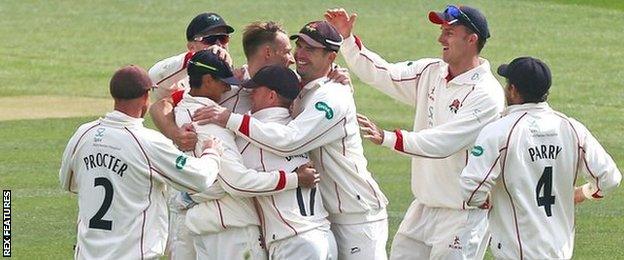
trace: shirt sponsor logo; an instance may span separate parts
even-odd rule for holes
[[[360,252],[361,250],[360,248],[356,246],[357,247],[352,247],[350,250],[350,254],[355,254]]]
[[[477,145],[478,146],[474,146],[471,150],[471,153],[472,155],[477,157],[482,155],[484,151],[484,150],[481,146]]]
[[[324,102],[321,101],[316,103],[315,106],[316,109],[322,112],[325,112],[325,118],[328,119],[332,119],[334,115],[333,109]]]
[[[176,158],[176,168],[182,170],[185,165],[187,160],[187,156],[185,155],[180,155],[180,156]]]
[[[454,249],[462,250],[462,246],[460,240],[458,236],[455,236],[453,241],[450,245],[449,243],[449,248]]]
[[[95,137],[94,138],[94,142],[100,142],[102,141],[104,136],[105,128],[98,128],[96,131]]]

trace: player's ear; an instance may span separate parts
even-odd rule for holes
[[[329,51],[329,54],[328,55],[331,62],[333,63],[337,57],[337,52],[333,51]]]

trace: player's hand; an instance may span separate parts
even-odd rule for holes
[[[379,145],[383,142],[384,136],[384,131],[380,128],[373,122],[365,116],[360,114],[357,114],[357,120],[360,127],[360,130],[362,134],[362,137],[369,140],[378,145]]]
[[[175,208],[178,212],[182,212],[187,210],[198,204],[190,197],[190,195],[186,192],[178,192],[174,195],[173,200],[173,204]]]
[[[575,187],[574,194],[574,204],[577,205],[585,201],[586,199],[585,195],[584,195],[582,190],[582,186],[580,187]]]
[[[198,141],[197,136],[197,132],[196,134],[193,124],[187,123],[181,126],[183,127],[177,129],[174,133],[173,137],[173,141],[178,147],[182,151],[187,151],[194,150],[197,142]]]
[[[228,51],[224,48],[216,44],[208,47],[205,49],[210,51],[214,54],[218,56],[220,60],[224,61],[228,66],[233,67],[233,61]]]
[[[227,109],[223,107],[216,105],[211,106],[207,106],[196,110],[193,116],[193,121],[198,123],[199,125],[203,125],[211,123],[216,124],[222,127],[225,127],[230,116],[231,112]]]
[[[244,75],[245,77],[246,68],[244,67],[240,67],[242,68],[237,68],[232,71],[235,78],[242,82],[244,81]]]
[[[317,173],[316,169],[314,169],[312,164],[313,163],[309,162],[307,163],[299,166],[296,171],[298,177],[298,181],[299,187],[307,188],[311,188],[315,186],[320,180],[320,174]]]
[[[332,67],[332,68],[327,77],[331,80],[338,83],[345,85],[350,85],[351,87],[351,81],[350,74],[347,68],[343,68],[337,65],[337,64]]]
[[[212,149],[216,151],[219,155],[220,157],[223,153],[223,148],[222,141],[219,139],[213,136],[208,136],[210,137],[203,141],[203,150],[210,149]]]
[[[355,13],[349,15],[344,8],[337,8],[335,9],[331,9],[327,10],[324,16],[326,20],[336,28],[343,38],[348,38],[351,34],[357,18],[357,14]]]

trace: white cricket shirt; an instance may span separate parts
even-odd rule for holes
[[[574,191],[579,173],[588,181],[593,189],[593,198],[601,198],[608,191],[618,186],[621,180],[621,175],[613,160],[585,127],[579,122],[553,110],[545,102],[509,106],[504,117],[486,126],[479,135],[472,150],[468,164],[461,174],[461,184],[465,200],[469,206],[479,206],[486,202],[489,194],[492,207],[489,215],[490,229],[492,234],[491,247],[494,257],[502,259],[568,259],[572,257],[574,241]]]
[[[325,207],[330,214],[329,219],[332,223],[345,224],[358,224],[387,218],[386,207],[387,199],[367,168],[367,161],[363,154],[363,148],[356,117],[356,108],[350,87],[333,82],[324,77],[308,83],[293,104],[296,118],[285,125],[275,122],[262,122],[249,116],[232,113],[227,123],[227,128],[254,144],[282,156],[292,156],[307,152],[314,163],[315,168],[321,174],[320,187]]]
[[[489,62],[480,58],[480,65],[459,75],[447,82],[448,64],[439,59],[424,59],[394,63],[389,63],[379,56],[365,48],[357,37],[351,36],[344,40],[341,51],[351,71],[363,81],[393,98],[415,108],[414,125],[412,131],[400,130],[393,132],[386,131],[382,145],[412,157],[412,173],[411,184],[412,192],[419,202],[429,207],[440,207],[458,209],[463,209],[463,200],[458,183],[461,171],[467,162],[468,152],[482,127],[499,117],[504,105],[504,94],[501,86],[491,73]]]
[[[155,258],[163,254],[167,237],[167,226],[168,222],[165,192],[166,183],[179,190],[191,192],[201,192],[207,189],[214,181],[218,172],[220,159],[216,151],[210,149],[202,151],[201,158],[190,157],[175,148],[172,142],[161,134],[143,126],[143,119],[134,118],[118,111],[114,111],[99,119],[80,126],[69,142],[64,152],[59,175],[61,188],[78,194],[78,206],[77,243],[75,255],[77,259],[132,259]]]

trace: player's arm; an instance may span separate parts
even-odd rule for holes
[[[282,156],[287,156],[301,154],[339,139],[345,137],[344,123],[346,125],[346,117],[349,108],[345,99],[352,98],[352,96],[344,91],[337,92],[332,95],[317,92],[313,99],[296,118],[286,125],[270,122],[265,123],[253,118],[248,115],[231,114],[227,123],[227,128],[254,144]]]
[[[59,173],[59,177],[60,185],[63,190],[69,191],[73,193],[77,193],[78,191],[77,180],[76,182],[77,177],[74,173],[74,169],[72,167],[73,161],[75,160],[74,155],[78,144],[81,140],[86,131],[94,127],[95,123],[89,123],[81,126],[74,134],[70,139],[63,153]]]
[[[470,153],[467,164],[460,176],[460,184],[465,204],[470,207],[482,207],[487,201],[489,193],[496,183],[501,171],[501,145],[502,139],[498,133],[502,130],[496,128],[501,126],[488,125],[480,133]]]
[[[221,140],[224,149],[221,161],[221,171],[219,172],[218,179],[221,187],[228,193],[234,196],[247,197],[270,195],[295,188],[299,186],[298,172],[293,171],[293,169],[284,169],[268,172],[262,172],[247,168],[243,163],[243,159],[235,143],[235,136],[231,131],[212,125],[197,126],[200,140],[207,136],[204,132],[213,134]],[[302,167],[301,171],[305,170]]]
[[[191,193],[198,193],[206,190],[214,183],[220,168],[220,164],[221,154],[218,146],[214,140],[204,141],[204,148],[201,154],[198,154],[198,158],[187,155],[177,149],[171,141],[161,136],[160,138],[153,138],[151,142],[147,144],[148,148],[146,152],[149,157],[150,165],[151,169],[155,176],[174,188],[174,189]]]
[[[384,131],[383,145],[401,153],[413,156],[435,158],[445,158],[459,151],[472,143],[485,125],[499,117],[499,111],[503,108],[497,102],[485,94],[471,93],[463,103],[452,120],[444,124],[416,132],[398,129],[394,132]]]
[[[407,61],[395,63],[390,63],[375,53],[369,50],[365,47],[357,36],[352,35],[345,39],[340,50],[350,70],[362,81],[395,99],[411,106],[415,106],[417,94],[418,83],[421,73],[431,66],[437,66],[440,60],[434,59],[423,59],[416,61]]]
[[[357,14],[353,13],[349,14],[344,8],[328,9],[324,16],[327,21],[334,26],[344,39],[340,51],[345,59],[349,68],[364,82],[371,85],[390,96],[409,105],[414,106],[416,101],[417,88],[419,74],[426,68],[428,63],[437,62],[433,60],[412,62],[389,63],[378,55],[364,47],[361,40],[353,34],[357,16]]]
[[[588,182],[580,187],[580,191],[584,196],[585,199],[598,199],[602,198],[610,191],[619,186],[622,176],[620,172],[612,158],[604,149],[596,139],[583,125],[576,121],[570,120],[574,128],[578,132],[580,140],[580,148],[579,169]]]
[[[197,136],[193,129],[187,129],[178,127],[175,122],[174,113],[174,99],[181,99],[182,91],[177,91],[170,97],[160,99],[150,106],[150,115],[156,127],[167,137],[174,141],[180,150],[186,151],[193,150],[197,142]]]

